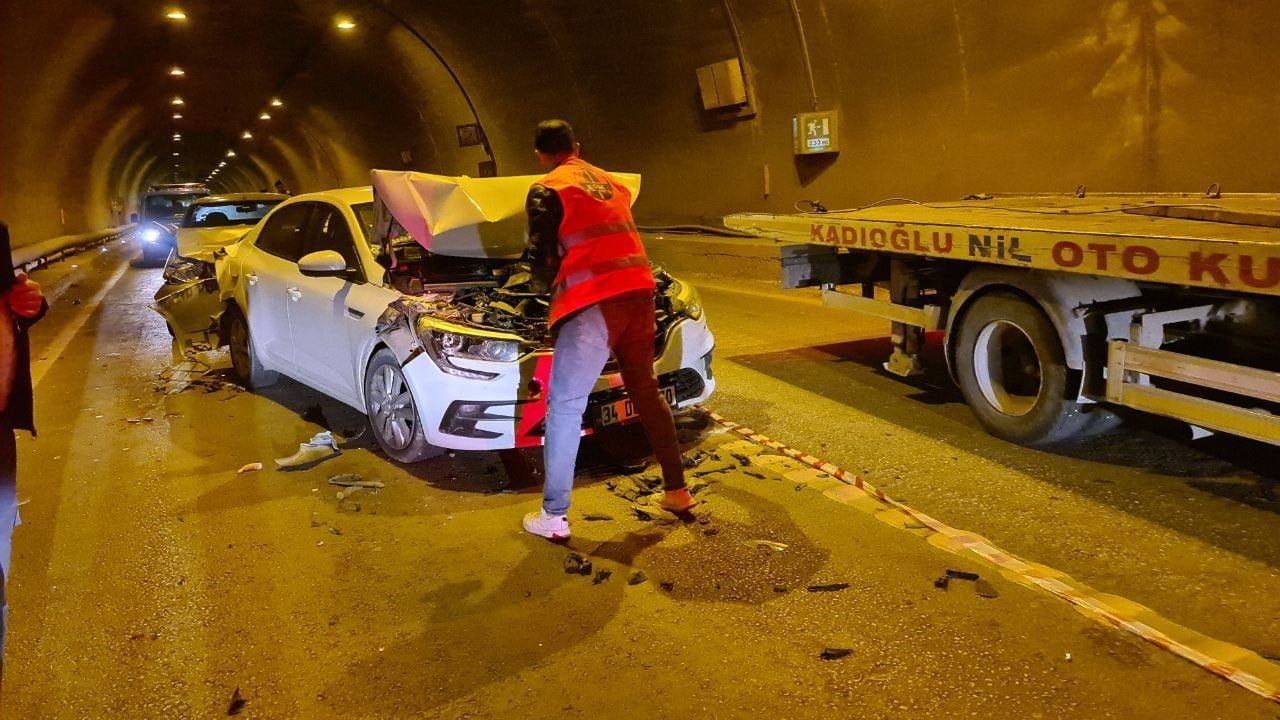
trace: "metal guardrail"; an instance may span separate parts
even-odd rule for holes
[[[132,232],[136,227],[136,223],[84,234],[63,236],[14,248],[12,250],[14,270],[28,271],[90,248],[115,240]]]

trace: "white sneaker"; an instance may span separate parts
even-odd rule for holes
[[[559,515],[550,515],[541,510],[524,515],[523,527],[529,533],[553,540],[560,540],[570,538],[570,529],[567,516]]]

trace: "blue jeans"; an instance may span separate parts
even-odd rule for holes
[[[20,522],[16,493],[16,445],[14,433],[6,421],[0,420],[0,663],[2,663],[4,643],[7,632],[7,605],[5,585],[10,574],[12,541],[14,529]]]
[[[584,415],[590,394],[611,354],[617,357],[623,380],[663,471],[665,488],[671,490],[685,487],[683,462],[680,455],[671,408],[660,393],[654,372],[655,316],[653,293],[633,292],[605,300],[571,316],[560,325],[555,345],[549,387],[544,454],[545,476],[543,509],[547,514],[566,515],[569,507]]]

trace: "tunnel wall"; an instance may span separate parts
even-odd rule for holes
[[[124,0],[56,0],[0,6],[0,37],[0,217],[11,223],[17,243],[102,227],[110,222],[109,201],[170,174],[162,112],[166,91],[145,73],[188,50],[198,70],[218,69],[237,81],[220,89],[226,104],[203,102],[202,112],[225,112],[224,127],[193,134],[190,179],[200,179],[230,146],[241,156],[214,184],[221,190],[256,190],[280,178],[295,192],[366,183],[370,166],[475,175],[491,157],[502,175],[537,172],[529,135],[537,120],[560,115],[577,125],[588,158],[608,168],[640,172],[646,179],[636,214],[648,223],[708,221],[738,210],[789,210],[798,198],[821,198],[829,207],[850,206],[890,196],[937,199],[991,191],[1198,190],[1216,181],[1229,191],[1277,190],[1277,49],[1271,29],[1280,24],[1280,4],[1262,0],[1081,0],[1071,3],[954,0],[691,0],[591,5],[569,0],[501,0],[479,3],[385,0],[350,4],[360,29],[340,38],[327,24],[335,3],[264,0],[228,14],[246,28],[262,23],[270,29],[204,47],[197,39],[222,36],[194,17],[201,34],[171,35],[161,53],[154,4]],[[748,69],[752,113],[734,120],[702,111],[695,77],[698,66],[740,56]],[[814,108],[840,111],[840,154],[799,159],[792,154],[792,117]],[[285,109],[263,124],[237,94],[263,104],[273,92],[288,99]],[[460,147],[455,127],[480,121],[488,146]],[[251,127],[256,139],[239,142],[237,133]]]

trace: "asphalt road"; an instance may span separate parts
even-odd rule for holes
[[[113,245],[37,273],[52,293],[53,311],[34,333],[40,437],[20,442],[22,517],[16,538],[3,709],[4,718],[223,718],[237,688],[251,718],[551,717],[616,718],[1275,718],[1277,706],[1040,591],[1028,588],[864,507],[836,502],[780,457],[713,428],[686,433],[704,503],[697,520],[639,519],[619,493],[633,481],[610,474],[589,443],[568,549],[519,532],[520,515],[537,506],[538,490],[512,479],[496,454],[460,454],[399,468],[357,441],[339,456],[302,472],[234,473],[242,464],[284,456],[324,426],[341,433],[361,427],[361,416],[288,380],[258,395],[215,384],[168,395],[160,375],[173,364],[164,325],[148,306],[160,273],[125,265],[132,248]],[[1276,466],[1268,449],[1234,440],[1185,441],[1174,428],[1146,422],[1089,444],[1047,454],[1006,445],[983,434],[940,372],[909,384],[876,370],[886,351],[884,324],[825,309],[810,294],[773,289],[758,260],[726,258],[669,240],[654,242],[654,253],[700,287],[718,342],[718,390],[710,408],[771,437],[855,472],[917,509],[1217,640],[1280,657],[1280,519],[1264,471]],[[980,572],[999,597],[980,597],[965,580],[940,591],[932,582],[948,568]],[[340,500],[328,477],[355,472],[387,486]],[[571,550],[613,574],[602,582],[562,571]],[[839,659],[820,659],[827,648],[852,651]],[[810,593],[806,587],[831,584],[848,588]]]

